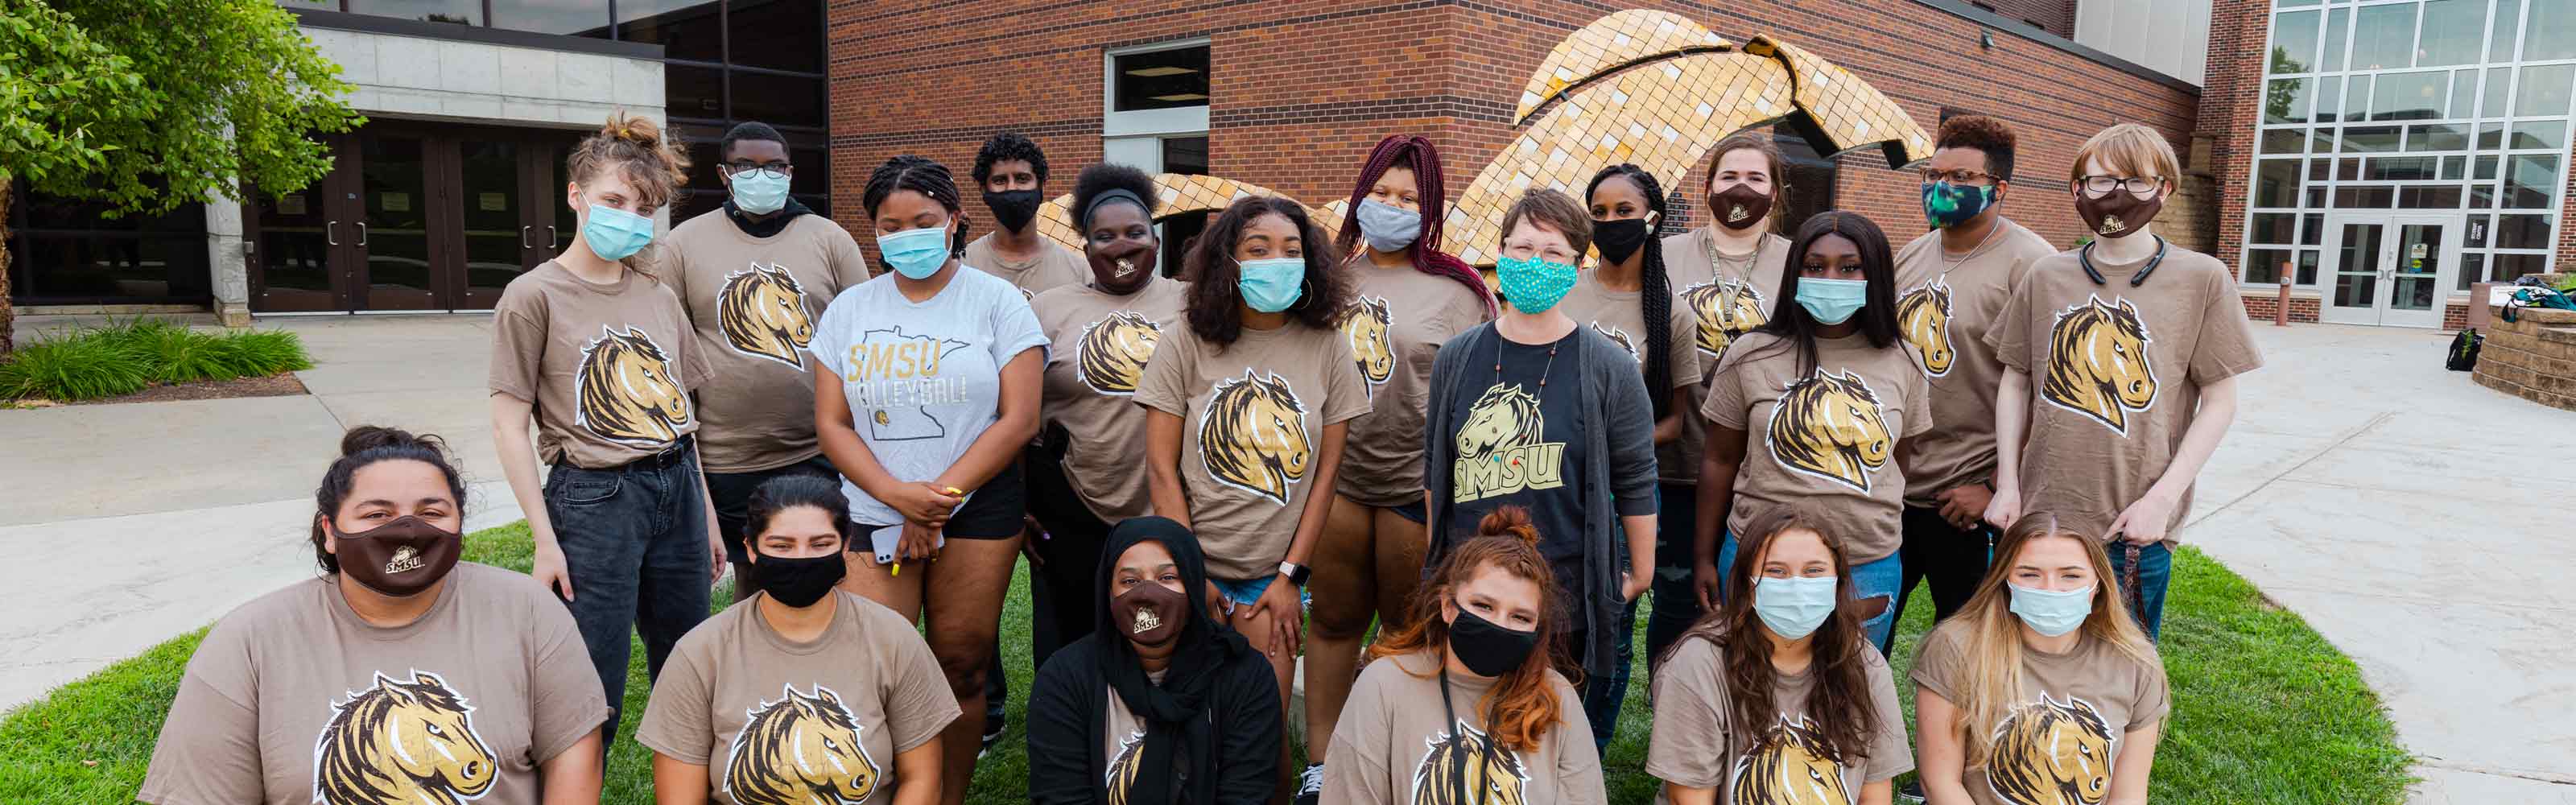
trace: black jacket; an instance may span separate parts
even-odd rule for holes
[[[1099,630],[1059,650],[1037,674],[1027,709],[1028,780],[1031,803],[1106,805],[1104,781],[1110,759],[1106,751],[1107,709],[1115,698],[1096,669],[1098,642],[1105,634]],[[1283,728],[1281,700],[1271,666],[1257,651],[1231,657],[1210,693],[1215,697],[1206,723],[1192,725],[1186,752],[1213,752],[1211,767],[1221,770],[1215,803],[1188,803],[1192,805],[1255,805],[1268,802],[1276,786]],[[1175,793],[1189,788],[1175,783]]]

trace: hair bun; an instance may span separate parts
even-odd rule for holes
[[[380,448],[411,447],[424,447],[443,454],[445,450],[441,437],[426,434],[418,435],[396,428],[367,425],[360,425],[347,430],[341,442],[341,455],[345,457]]]
[[[633,143],[648,149],[658,147],[662,139],[662,133],[658,125],[648,118],[620,113],[612,116],[602,128],[601,135]]]
[[[1478,523],[1478,536],[1511,536],[1535,547],[1540,541],[1540,535],[1525,507],[1506,505],[1498,507],[1483,517]]]

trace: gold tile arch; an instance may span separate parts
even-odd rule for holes
[[[1847,70],[1795,46],[1758,34],[1744,46],[1744,52],[1778,59],[1787,66],[1794,82],[1794,95],[1798,107],[1843,150],[1877,142],[1886,149],[1892,167],[1930,159],[1933,144],[1931,135],[1920,128],[1896,103]]]
[[[1288,196],[1258,185],[1212,176],[1185,174],[1161,173],[1154,176],[1157,189],[1157,208],[1152,216],[1157,220],[1188,213],[1220,211],[1237,199],[1247,196]],[[1071,218],[1072,195],[1067,193],[1042,204],[1037,217],[1040,235],[1079,252],[1083,247],[1083,241]],[[1310,206],[1307,210],[1329,237],[1337,231],[1341,217]],[[1181,244],[1165,244],[1170,248],[1178,248]]]
[[[1731,44],[1707,28],[1679,14],[1654,10],[1625,10],[1608,15],[1571,34],[1543,60],[1522,93],[1514,120],[1525,124],[1536,109],[1553,100],[1569,88],[1622,65],[1687,51],[1732,48]]]

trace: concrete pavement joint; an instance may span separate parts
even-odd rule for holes
[[[2515,779],[2555,785],[2576,787],[2576,776],[2555,773],[2551,772],[2500,768],[2478,764],[2457,762],[2436,756],[2416,754],[2418,765],[2489,776]]]
[[[2270,488],[2273,484],[2283,481],[2287,475],[2296,472],[2364,434],[2379,424],[2396,415],[2394,411],[2383,411],[2373,416],[2371,420],[2335,438],[2333,443],[2266,479],[2254,488],[2219,506],[2187,520],[2184,524],[2185,528],[2201,523]],[[2208,467],[2204,464],[2203,468],[2204,474]]]

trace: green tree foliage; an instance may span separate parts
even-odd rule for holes
[[[302,189],[329,171],[330,159],[311,133],[346,131],[364,121],[342,100],[353,88],[297,29],[292,14],[264,0],[0,0],[0,237],[4,237],[10,180],[23,180],[34,193],[106,201],[118,211],[155,214],[214,195],[239,199],[245,182],[272,193]],[[10,347],[6,272],[0,270],[0,354]]]

